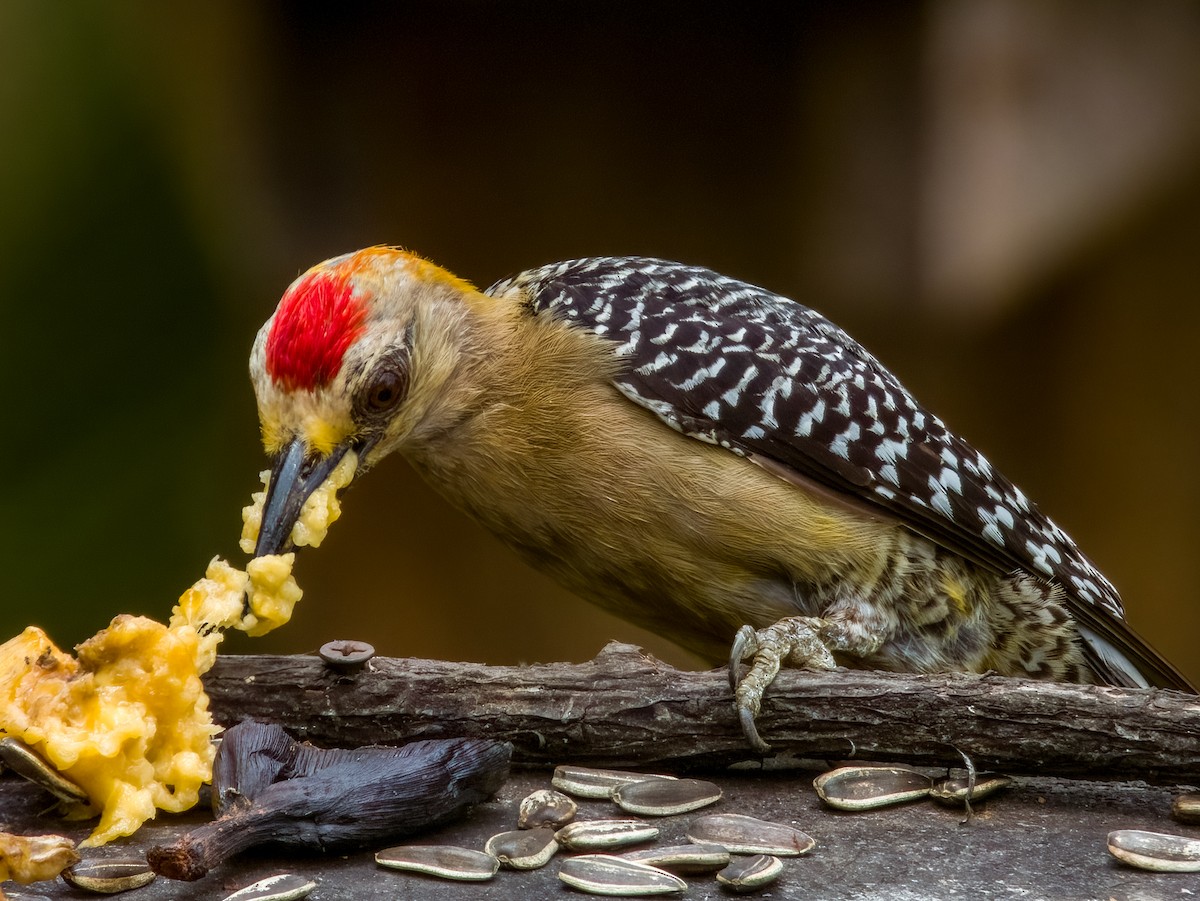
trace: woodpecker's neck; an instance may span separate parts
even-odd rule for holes
[[[580,433],[592,427],[579,419],[590,406],[584,399],[595,392],[613,393],[610,381],[618,369],[611,342],[552,318],[549,314],[533,314],[518,293],[497,297],[475,293],[462,304],[456,365],[445,383],[449,402],[444,405],[445,414],[432,414],[401,451],[443,494],[456,495],[465,476],[471,484],[470,470],[479,470],[481,484],[514,467],[527,467],[530,458],[548,462],[575,449]],[[515,471],[512,478],[524,478]]]

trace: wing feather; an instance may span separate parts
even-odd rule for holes
[[[1062,587],[1080,626],[1086,654],[1101,678],[1116,684],[1138,684],[1138,669],[1157,684],[1193,690],[1187,681],[1128,628],[1117,591],[1067,535],[979,453],[922,406],[874,356],[821,314],[788,298],[702,268],[646,258],[596,258],[564,262],[529,271],[491,287],[490,294],[524,291],[534,312],[545,311],[610,338],[628,366],[614,382],[619,391],[680,432],[747,457],[792,480],[818,486],[869,511],[885,513],[946,548],[1002,573],[1021,571]]]

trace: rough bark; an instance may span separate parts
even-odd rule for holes
[[[696,769],[755,759],[739,731],[725,670],[690,672],[676,670],[628,645],[613,644],[588,663],[503,667],[412,659],[376,658],[356,676],[336,675],[314,656],[223,656],[206,680],[217,721],[228,726],[248,717],[281,723],[295,736],[327,747],[398,743],[420,738],[483,737],[512,741],[515,762],[538,765],[584,762],[604,766],[668,765]],[[1157,783],[1200,783],[1200,698],[1176,692],[1058,684],[967,674],[920,676],[841,670],[833,672],[783,672],[771,688],[759,720],[760,732],[776,751],[800,758],[879,760],[934,766],[961,766],[963,752],[980,768],[1014,773],[1142,780]]]

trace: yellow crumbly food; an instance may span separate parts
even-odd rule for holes
[[[38,751],[64,775],[85,789],[94,806],[69,805],[68,814],[86,816],[101,810],[101,821],[85,844],[99,844],[134,831],[159,808],[177,812],[195,805],[201,785],[211,777],[211,737],[218,731],[212,723],[196,662],[200,652],[200,636],[193,628],[170,628],[148,619],[123,615],[77,648],[78,658],[59,650],[41,630],[33,626],[0,647],[0,723],[7,734],[20,739]]]
[[[134,832],[159,809],[178,813],[195,805],[201,785],[210,780],[214,752],[211,739],[219,730],[212,721],[201,678],[213,665],[224,630],[235,628],[257,637],[287,622],[302,593],[291,574],[294,553],[253,558],[244,572],[215,557],[203,578],[182,594],[167,626],[144,617],[118,616],[103,630],[77,647],[75,657],[58,649],[41,629],[32,626],[0,647],[0,732],[24,741],[87,792],[91,805],[69,805],[68,814],[85,817],[100,812],[100,822],[84,845],[99,845]],[[335,492],[352,478],[356,461],[350,453],[302,510],[306,543],[318,544],[339,512]],[[261,500],[243,512],[248,524],[255,508],[261,519]]]
[[[295,555],[289,553],[281,555],[266,555],[250,560],[245,571],[239,570],[220,558],[211,561],[204,577],[182,594],[171,618],[172,626],[183,624],[203,633],[203,671],[210,669],[224,630],[235,628],[255,638],[289,622],[295,605],[301,598],[302,592],[291,573]]]
[[[357,456],[351,450],[342,459],[322,484],[307,498],[290,536],[293,544],[298,547],[306,546],[319,547],[332,523],[340,517],[341,509],[337,492],[350,483],[357,467]],[[263,490],[252,494],[252,504],[243,509],[243,530],[240,542],[241,549],[248,554],[253,554],[259,532],[270,472],[264,471],[259,474],[263,484]]]

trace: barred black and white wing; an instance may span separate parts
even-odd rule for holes
[[[885,513],[949,549],[1003,573],[1020,570],[1065,589],[1093,667],[1106,679],[1122,685],[1139,682],[1128,670],[1142,670],[1151,681],[1186,688],[1186,682],[1126,627],[1118,592],[1068,536],[980,454],[923,407],[878,360],[824,316],[794,301],[703,268],[644,258],[595,258],[563,262],[522,273],[487,289],[492,295],[523,289],[535,313],[544,311],[610,338],[629,366],[614,382],[619,391],[676,430],[860,502],[870,511]]]

